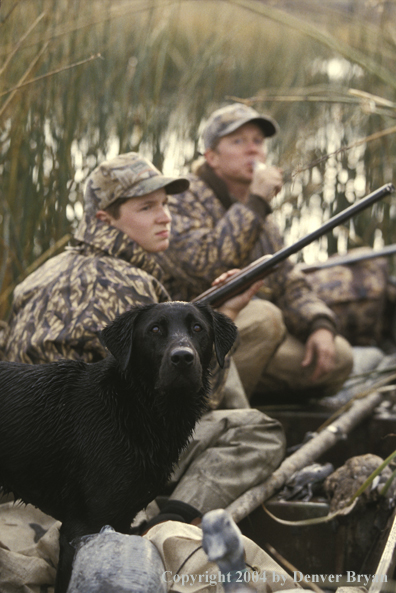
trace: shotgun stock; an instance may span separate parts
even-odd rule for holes
[[[390,183],[381,187],[360,200],[333,217],[316,230],[301,239],[290,246],[284,248],[272,255],[265,255],[256,260],[229,279],[222,285],[210,288],[194,299],[193,302],[208,304],[216,308],[229,299],[243,292],[256,281],[265,277],[274,271],[278,265],[292,255],[346,221],[378,201],[394,192],[396,188]]]

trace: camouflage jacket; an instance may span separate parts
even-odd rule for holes
[[[395,292],[389,279],[388,261],[385,257],[365,260],[348,265],[341,265],[310,271],[307,275],[310,283],[319,295],[337,315],[339,332],[354,346],[379,346],[386,349],[385,340],[394,341],[393,328]],[[349,251],[347,255],[362,255],[373,250],[366,248],[357,248]]]
[[[275,253],[284,246],[280,231],[273,219],[270,206],[257,196],[251,196],[247,206],[230,197],[224,182],[205,164],[198,171],[198,176],[190,174],[190,188],[185,193],[168,197],[172,220],[171,244],[166,252],[157,256],[165,272],[164,284],[173,299],[190,300],[206,290],[217,276],[228,269],[244,267],[262,255]],[[303,341],[317,328],[322,327],[335,331],[335,315],[312,290],[304,274],[287,260],[277,270],[266,278],[260,296],[271,301],[281,309],[289,331]]]
[[[103,359],[108,353],[99,340],[99,331],[116,317],[136,305],[169,300],[169,295],[159,280],[162,274],[161,268],[154,257],[118,230],[86,215],[75,235],[75,246],[67,248],[63,253],[49,260],[15,288],[12,309],[6,332],[4,360],[28,363],[45,363],[64,358],[94,362]],[[214,358],[212,370],[212,392],[210,407],[215,408],[220,404],[229,366],[228,356],[223,369],[219,369]]]
[[[168,300],[169,296],[159,281],[153,275],[160,275],[160,267],[148,253],[118,230],[99,221],[88,224],[84,218],[76,234],[76,245],[68,248],[61,254],[49,260],[17,286],[14,292],[13,304],[6,337],[5,356],[7,360],[29,363],[45,363],[61,358],[68,358],[94,362],[104,357],[106,352],[98,337],[99,331],[119,314],[124,312],[133,305]]]

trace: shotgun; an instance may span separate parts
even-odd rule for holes
[[[391,256],[396,254],[396,244],[391,244],[380,249],[367,251],[368,252],[347,254],[343,256],[335,256],[330,258],[324,262],[319,262],[312,264],[299,264],[298,268],[305,273],[308,273],[323,269],[341,265],[349,265],[372,259]]]
[[[282,249],[272,255],[265,255],[259,258],[247,266],[230,278],[222,285],[210,288],[196,297],[192,302],[199,303],[208,304],[216,308],[229,299],[243,292],[256,281],[265,277],[274,271],[279,264],[306,246],[378,201],[394,192],[395,188],[391,182],[383,186],[344,210],[333,217],[316,230],[301,239],[290,246]]]

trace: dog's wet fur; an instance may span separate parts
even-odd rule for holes
[[[173,302],[138,306],[121,315],[101,332],[101,340],[110,352],[109,356],[100,362],[89,364],[77,361],[65,360],[39,365],[30,365],[8,362],[0,362],[0,488],[26,503],[30,503],[62,522],[60,533],[60,555],[55,589],[57,593],[66,593],[71,572],[74,550],[70,543],[74,538],[100,531],[103,526],[110,525],[117,531],[128,534],[134,516],[162,491],[181,452],[187,444],[195,424],[206,408],[210,385],[210,367],[214,350],[221,367],[236,338],[236,327],[229,318],[204,305]]]

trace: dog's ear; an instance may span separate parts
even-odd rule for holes
[[[214,343],[215,351],[219,366],[223,369],[225,357],[232,347],[237,337],[238,332],[237,328],[231,319],[225,315],[217,311],[214,311],[210,306],[197,303],[196,306],[203,311],[210,320],[212,325],[214,336]]]
[[[152,305],[145,305],[136,307],[120,315],[100,332],[100,339],[102,343],[110,352],[118,362],[123,372],[125,372],[130,361],[132,349],[134,326],[137,318],[141,311],[151,307]]]
[[[214,341],[216,355],[220,367],[223,368],[225,357],[232,347],[237,337],[238,333],[237,327],[229,317],[217,311],[213,311],[213,319]]]

